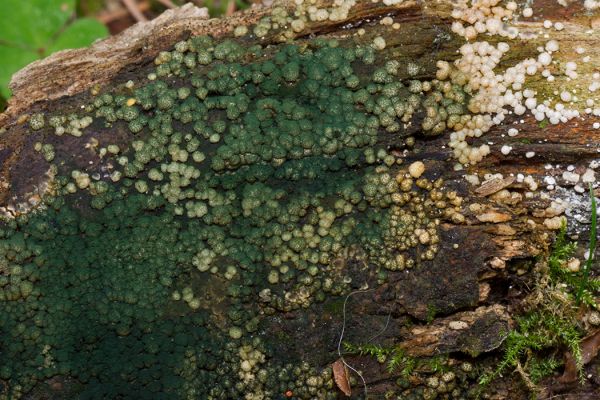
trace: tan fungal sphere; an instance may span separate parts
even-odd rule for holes
[[[195,310],[199,308],[200,308],[200,300],[197,298],[192,298],[188,303],[189,307]]]
[[[71,175],[72,177],[75,181],[77,185],[80,189],[84,189],[88,187],[91,181],[89,176],[87,173],[83,173],[79,171],[75,170],[76,171],[73,171]]]
[[[233,266],[228,266],[224,275],[227,280],[230,280],[234,278],[234,277],[237,273],[237,268]]]
[[[421,229],[417,229],[415,232],[416,235],[417,233],[419,240],[419,242],[422,244],[426,244],[430,242],[431,238],[429,233],[428,232]]]
[[[380,36],[377,36],[373,41],[373,47],[378,50],[382,50],[386,48],[386,42],[384,38]]]
[[[420,161],[416,161],[409,166],[408,171],[412,178],[419,178],[424,172],[425,171],[425,167],[424,163]]]
[[[294,32],[300,32],[305,29],[305,25],[304,21],[303,21],[299,19],[292,21],[291,26]]]
[[[276,271],[270,271],[267,278],[269,283],[273,284],[277,284],[279,281],[279,273]]]
[[[246,26],[242,25],[238,26],[234,29],[234,36],[239,37],[244,36],[248,33],[248,29]]]
[[[571,272],[575,272],[573,273],[579,272],[581,263],[579,259],[577,258],[571,258],[567,263],[567,269]]]
[[[229,336],[233,339],[239,339],[241,338],[243,333],[240,327],[231,327],[229,330]]]

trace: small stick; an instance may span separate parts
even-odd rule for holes
[[[138,7],[137,3],[133,0],[121,0],[122,2],[136,21],[141,22],[148,21],[148,20]]]
[[[521,376],[529,390],[534,393],[538,393],[539,389],[533,382],[524,370],[519,361],[517,361],[516,370]]]
[[[177,8],[177,6],[170,0],[156,0],[160,3],[166,7],[172,9]]]
[[[226,14],[226,16],[229,16],[233,15],[236,10],[236,7],[235,0],[229,0],[227,7]]]
[[[127,9],[119,8],[117,10],[109,12],[108,11],[104,11],[97,16],[97,19],[105,25],[117,20],[130,16],[130,15]],[[149,10],[149,4],[146,2],[139,4],[139,9],[142,13]]]

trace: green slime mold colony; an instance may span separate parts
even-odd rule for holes
[[[129,83],[94,98],[81,115],[34,115],[30,119],[31,134],[42,138],[67,133],[84,140],[89,125],[99,130],[128,129],[129,142],[125,148],[106,142],[102,164],[115,166],[113,171],[60,171],[55,180],[56,192],[36,211],[3,222],[0,232],[0,376],[2,399],[20,398],[38,384],[56,376],[72,378],[70,399],[247,399],[280,398],[290,389],[296,398],[337,398],[330,369],[291,360],[279,361],[269,352],[269,336],[259,330],[266,316],[307,307],[328,297],[346,295],[354,286],[342,262],[352,249],[362,249],[369,268],[382,282],[388,274],[433,258],[437,250],[439,218],[451,216],[460,199],[452,192],[443,192],[441,181],[415,180],[399,168],[397,159],[385,151],[386,135],[402,146],[404,124],[419,120],[425,134],[441,134],[447,122],[464,115],[465,92],[446,82],[403,82],[397,77],[404,66],[395,61],[380,62],[371,47],[341,48],[336,41],[316,41],[309,46],[244,47],[232,41],[214,42],[210,37],[194,37],[159,55],[149,80],[136,90]],[[52,145],[39,142],[35,147],[48,162],[61,155]],[[213,300],[219,298],[222,316],[217,317]]]

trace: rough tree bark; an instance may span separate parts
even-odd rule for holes
[[[395,276],[391,281],[368,292],[355,294],[348,300],[346,337],[358,341],[369,337],[390,320],[380,338],[392,339],[413,356],[429,356],[440,354],[475,356],[498,349],[512,323],[511,316],[523,295],[525,280],[520,275],[537,256],[547,252],[553,235],[544,225],[544,210],[550,202],[537,196],[519,201],[494,200],[486,190],[477,191],[463,180],[464,171],[456,171],[446,137],[426,138],[417,134],[414,150],[406,154],[406,163],[426,159],[429,174],[441,177],[464,197],[466,224],[456,225],[445,223],[442,227],[442,246],[431,266]],[[14,76],[11,87],[14,94],[0,120],[3,132],[0,138],[0,204],[19,210],[18,203],[35,203],[43,186],[47,166],[36,161],[33,143],[24,132],[25,116],[41,110],[56,110],[76,103],[90,91],[127,81],[130,77],[143,75],[159,52],[170,49],[177,41],[196,34],[229,35],[236,26],[253,24],[270,11],[269,7],[259,7],[226,19],[208,19],[205,11],[189,5],[166,13],[154,21],[137,25],[120,35],[99,42],[87,49],[63,51],[28,66]],[[404,1],[400,6],[385,6],[361,0],[345,21],[311,23],[295,36],[298,41],[310,41],[317,37],[336,37],[342,40],[361,27],[369,27],[367,37],[382,35],[387,41],[386,52],[395,57],[418,58],[425,67],[419,78],[433,77],[437,59],[452,60],[461,41],[449,33],[451,3],[445,0],[437,2]],[[530,115],[519,126],[520,138],[528,138],[517,145],[504,133],[514,117],[474,142],[493,142],[496,148],[508,142],[515,147],[508,157],[495,152],[467,172],[476,173],[529,174],[540,182],[546,174],[545,164],[572,164],[580,171],[598,157],[600,146],[597,135],[587,123],[575,120],[566,124],[541,128]],[[283,332],[290,337],[281,351],[298,355],[314,364],[326,365],[334,360],[341,324],[339,301],[335,304],[296,312],[271,322],[273,331]],[[539,22],[518,23],[521,32],[537,32],[545,18],[567,20],[567,27],[560,37],[561,47],[571,47],[574,42],[586,43],[592,62],[600,60],[599,36],[587,34],[593,19],[575,5],[563,10],[554,0],[536,0],[534,4]],[[394,382],[381,365],[367,357],[347,357],[349,362],[363,370],[371,393],[381,393]],[[567,398],[597,398],[597,375],[584,386],[570,386]],[[515,399],[524,396],[521,386],[508,380],[506,386],[498,390],[498,398]],[[511,53],[511,60],[534,54],[540,38]],[[523,184],[510,180],[501,186],[521,195],[527,190]],[[398,30],[380,27],[379,21],[388,15],[401,24]],[[279,39],[275,35],[256,40],[263,44],[276,43]],[[404,323],[408,316],[424,323],[409,328]],[[85,154],[65,162],[85,163]],[[570,225],[574,233],[581,231],[583,225]],[[533,158],[524,158],[526,152],[536,152]],[[391,138],[388,146],[393,149],[395,144]],[[282,6],[292,8],[292,0]]]

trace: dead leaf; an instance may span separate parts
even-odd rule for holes
[[[593,334],[585,338],[581,342],[581,346],[582,364],[585,365],[594,359],[600,349],[600,329]],[[559,378],[559,382],[564,383],[570,383],[576,381],[578,377],[578,373],[577,369],[576,360],[570,352],[565,352],[565,369],[563,375]]]
[[[351,395],[351,389],[347,369],[342,359],[337,359],[332,365],[334,380],[339,389],[347,396],[350,397]]]

